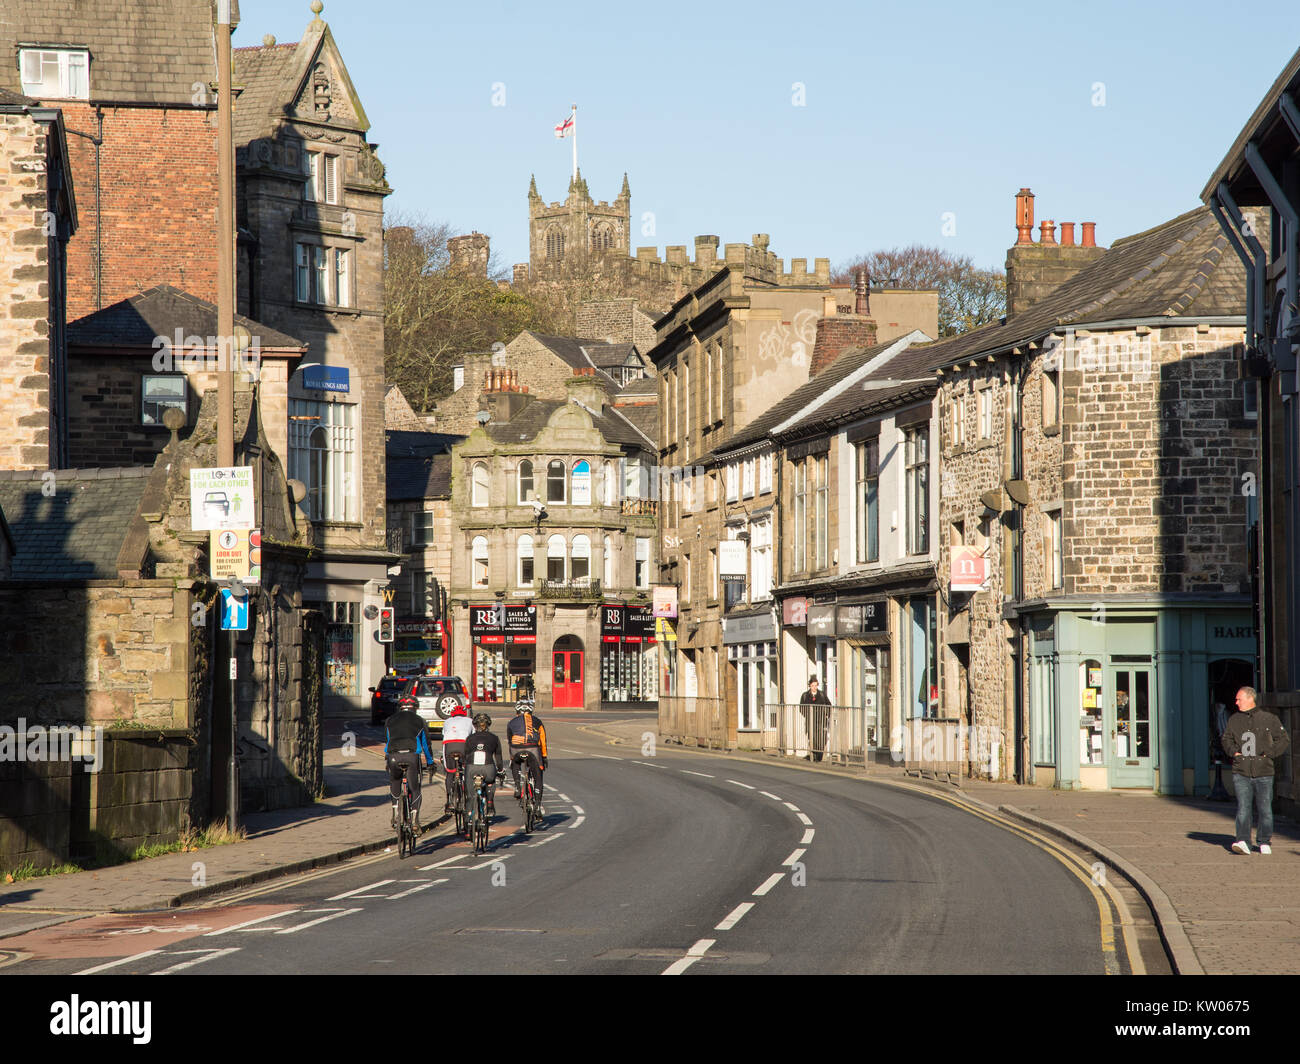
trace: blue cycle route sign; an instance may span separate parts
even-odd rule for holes
[[[237,599],[230,589],[222,588],[220,592],[221,598],[221,629],[243,631],[248,629],[248,608],[249,600],[248,595]]]

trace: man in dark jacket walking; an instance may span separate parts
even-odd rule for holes
[[[1271,837],[1273,826],[1274,761],[1289,748],[1290,740],[1278,717],[1256,706],[1256,690],[1251,687],[1242,687],[1236,695],[1237,713],[1231,718],[1220,741],[1231,761],[1234,786],[1238,803],[1235,827],[1236,838],[1231,848],[1236,853],[1249,854],[1253,803],[1258,811],[1258,825],[1256,839],[1261,854],[1271,854]]]
[[[820,761],[825,751],[828,734],[830,703],[825,693],[819,691],[819,679],[814,675],[809,681],[808,689],[801,697],[801,710],[810,747],[809,760]],[[812,721],[808,720],[811,713]]]

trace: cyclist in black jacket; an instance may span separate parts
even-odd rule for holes
[[[489,729],[492,720],[488,714],[480,712],[473,717],[474,732],[465,740],[463,754],[466,782],[466,803],[473,801],[473,780],[476,775],[483,775],[487,791],[487,811],[490,816],[495,814],[494,796],[496,779],[504,770],[500,741]]]
[[[420,752],[424,754],[425,760],[433,773],[434,759],[427,737],[425,721],[413,710],[401,708],[387,719],[387,739],[385,751],[390,779],[390,792],[392,799],[392,824],[396,829],[402,777],[405,775],[411,794],[411,805],[417,838],[422,832],[419,816],[421,802]]]

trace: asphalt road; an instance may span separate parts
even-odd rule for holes
[[[475,860],[467,843],[427,833],[413,859],[384,854],[218,899],[207,905],[135,920],[142,932],[117,930],[92,957],[32,958],[21,965],[24,975],[46,972],[207,974],[388,973],[696,974],[719,973],[1100,973],[1127,970],[1094,887],[1045,848],[934,796],[794,768],[663,748],[646,758],[558,720],[550,722],[552,754],[546,780],[546,828],[525,837],[509,790],[499,795],[489,854]]]

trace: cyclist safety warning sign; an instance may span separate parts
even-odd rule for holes
[[[254,521],[253,471],[251,467],[190,469],[191,505],[191,531],[218,531],[224,529],[251,529]]]

